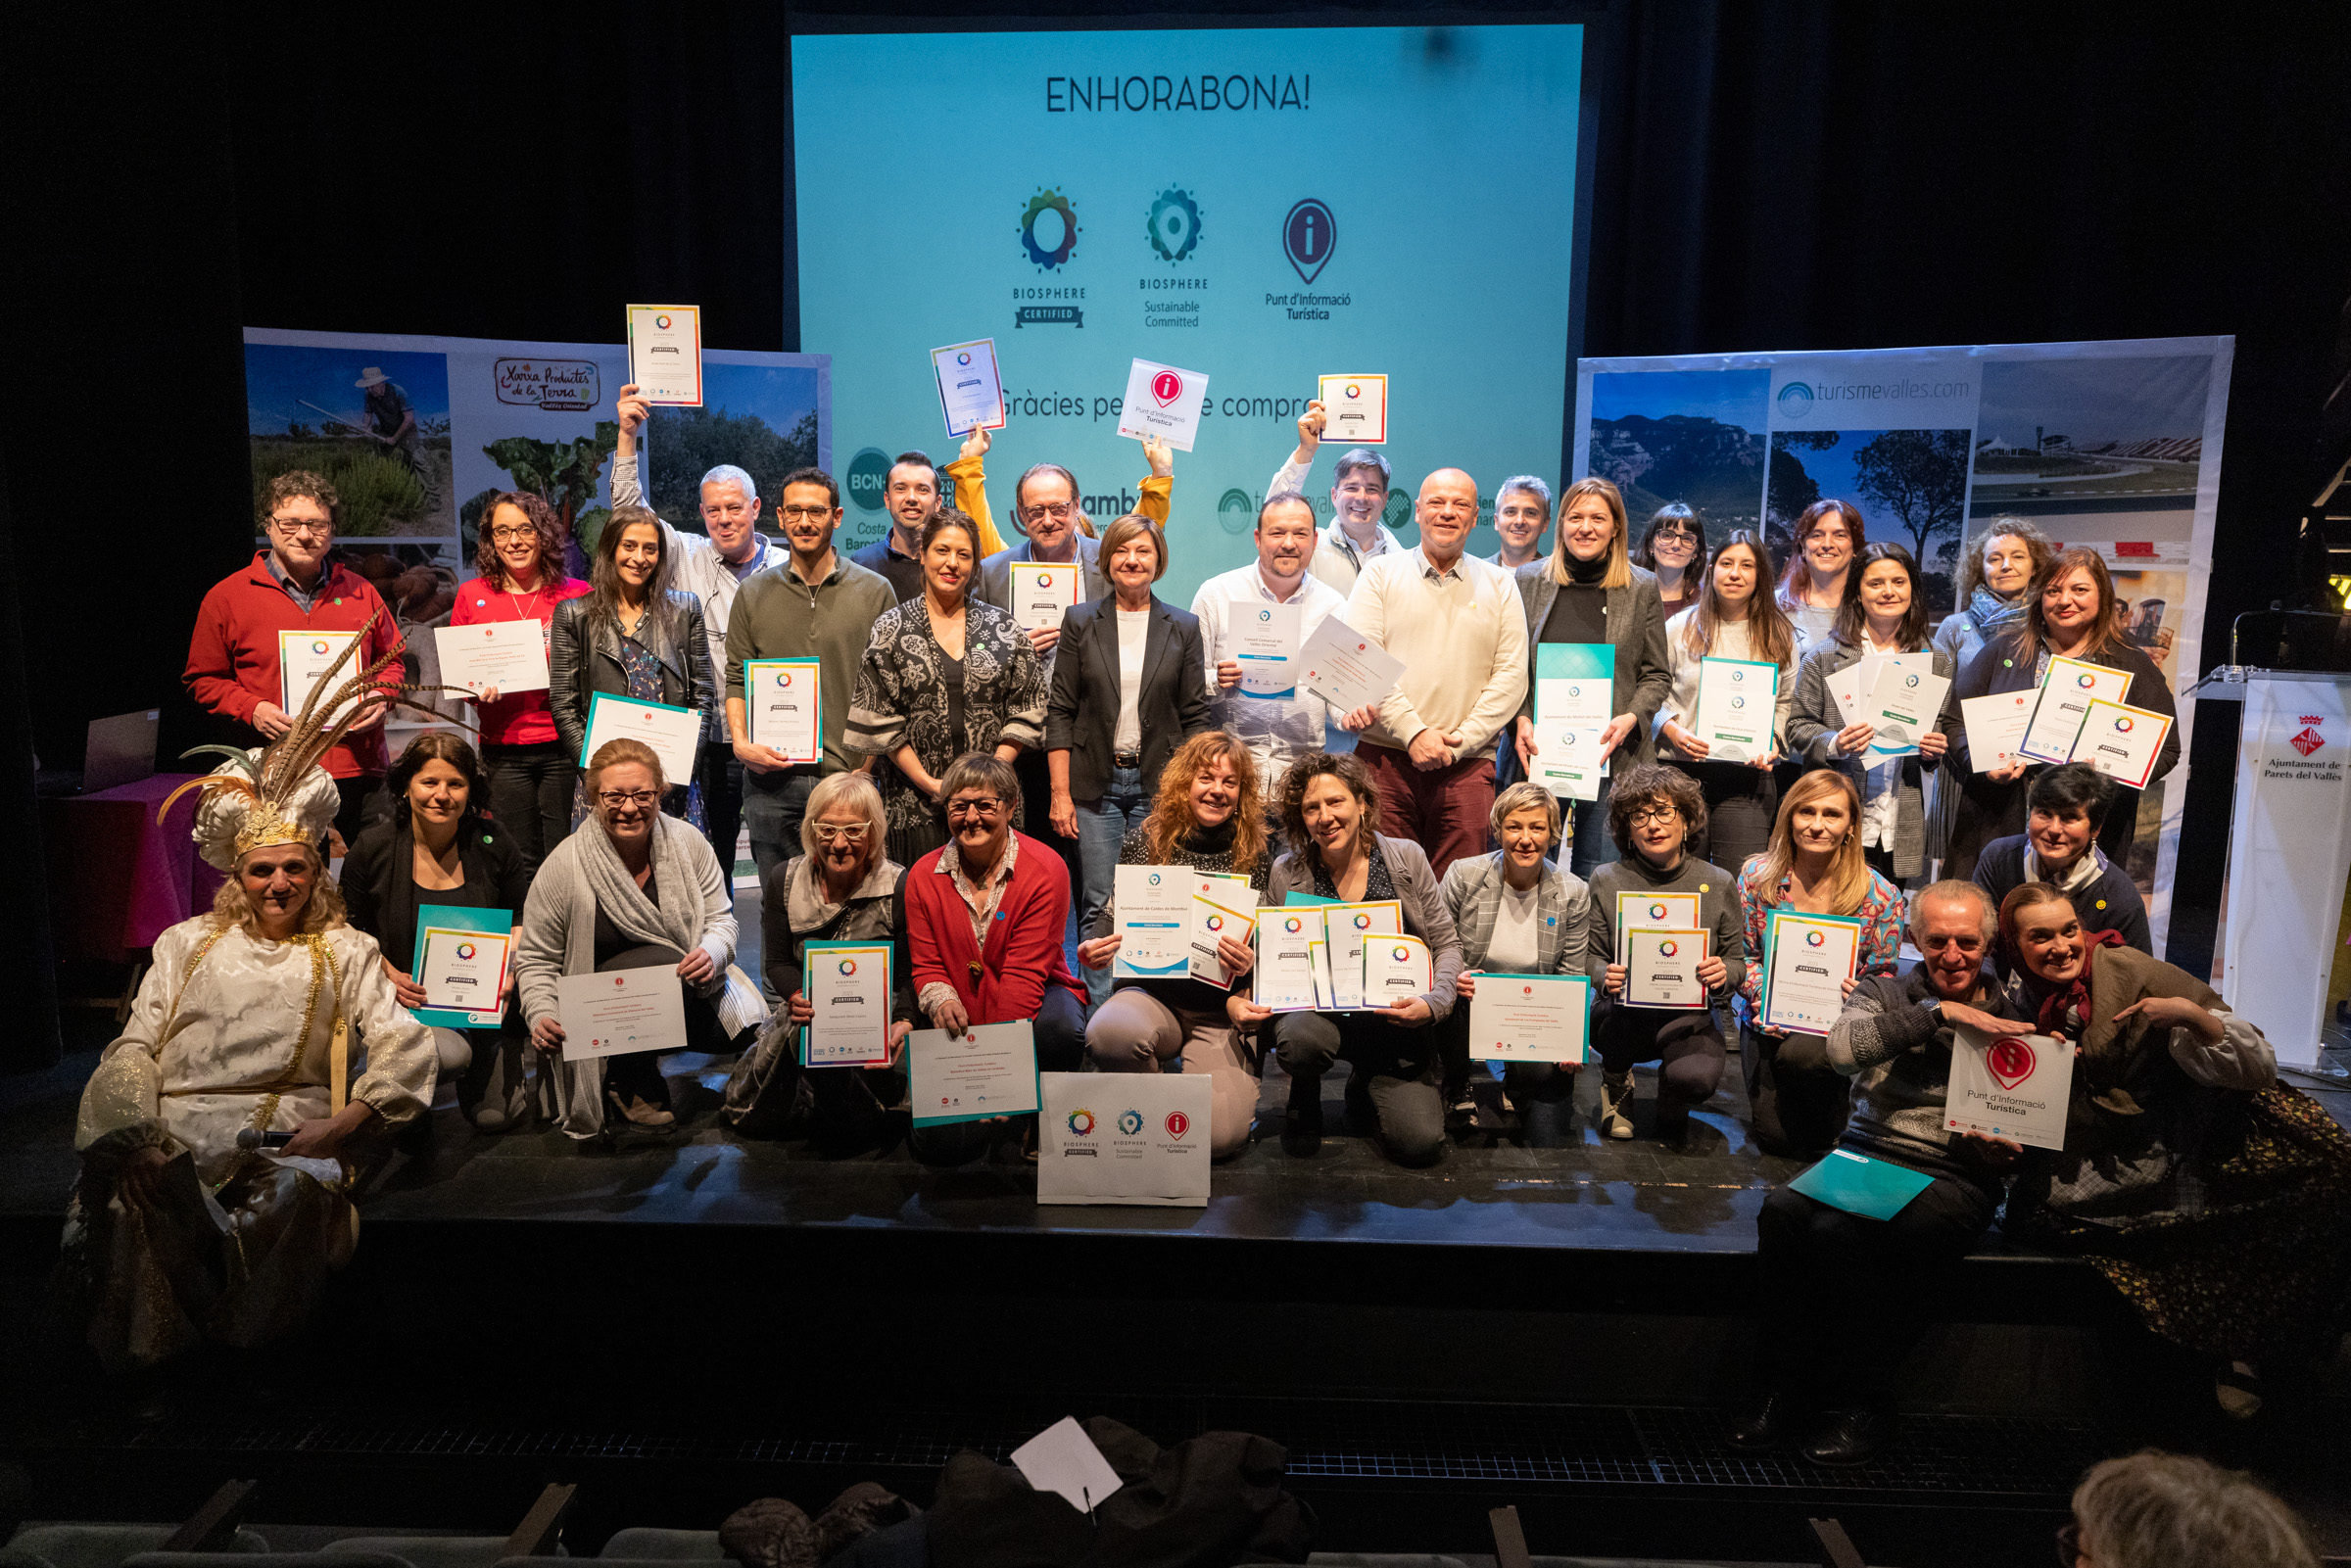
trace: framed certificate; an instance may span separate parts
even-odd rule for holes
[[[1766,1027],[1806,1034],[1826,1034],[1844,1010],[1844,982],[1855,975],[1863,923],[1855,918],[1807,914],[1783,909],[1773,911],[1767,919],[1760,996],[1759,1022]]]
[[[1253,985],[1255,1002],[1274,1012],[1313,1011],[1321,1005],[1318,995],[1316,954],[1326,942],[1324,910],[1310,906],[1286,906],[1259,912],[1256,929],[1258,951]]]
[[[1013,561],[1009,566],[1015,619],[1024,631],[1058,631],[1065,611],[1078,604],[1081,574],[1081,562]]]
[[[495,687],[502,695],[549,689],[548,629],[534,618],[439,627],[433,631],[443,683],[463,687],[476,693]]]
[[[1620,891],[1616,896],[1614,918],[1617,963],[1629,963],[1625,937],[1632,929],[1647,928],[1703,929],[1700,894],[1692,893]]]
[[[751,743],[768,746],[793,764],[812,764],[822,761],[822,667],[817,659],[744,660],[745,719]]]
[[[298,715],[316,682],[329,670],[358,634],[346,631],[285,630],[278,633],[281,685],[281,706],[290,718]],[[359,654],[343,666],[342,679],[347,680],[360,672]],[[357,701],[356,697],[333,709],[328,722],[337,721]]]
[[[1404,670],[1402,663],[1347,626],[1335,614],[1327,616],[1300,647],[1300,684],[1343,713],[1365,706],[1377,707],[1394,689]]]
[[[1988,772],[2018,760],[2017,751],[2034,709],[2038,693],[2028,690],[1960,699],[1959,705],[1972,772]]]
[[[2090,702],[2100,700],[2119,704],[2127,697],[2132,678],[2128,672],[2053,655],[2039,690],[2036,708],[2016,750],[2024,759],[2054,764],[2070,761]]]
[[[961,438],[977,428],[1003,429],[1007,422],[993,339],[982,339],[932,350],[931,357],[948,435]]]
[[[1754,762],[1772,753],[1776,746],[1774,732],[1780,666],[1768,662],[1706,657],[1700,661],[1700,679],[1691,729],[1709,745],[1708,761]]]
[[[1181,976],[1189,968],[1189,927],[1193,879],[1183,866],[1121,866],[1114,867],[1114,932],[1122,938],[1112,966],[1113,977],[1144,978]]]
[[[1386,1008],[1400,1005],[1426,994],[1433,984],[1433,958],[1425,942],[1408,933],[1372,937],[1365,944],[1364,1000],[1365,1008]]]
[[[510,934],[449,927],[420,927],[417,935],[421,955],[413,977],[425,990],[428,1010],[498,1020],[511,945]]]
[[[1026,1022],[981,1025],[952,1036],[939,1029],[915,1029],[907,1042],[910,1102],[915,1125],[942,1124],[1032,1113],[1039,1108],[1039,1087],[1032,1022]]]
[[[602,744],[617,738],[635,738],[648,744],[660,762],[667,784],[673,788],[691,782],[701,730],[702,716],[695,710],[634,701],[602,692],[594,693],[579,764],[585,769]]]
[[[1469,1055],[1473,1060],[1533,1061],[1579,1065],[1587,1061],[1592,985],[1588,975],[1479,974],[1469,1004]]]
[[[1319,400],[1324,404],[1325,424],[1321,440],[1347,445],[1374,445],[1384,443],[1386,432],[1388,378],[1383,374],[1326,374],[1319,377]]]
[[[2084,722],[2075,741],[2070,760],[2082,762],[2131,787],[2144,789],[2175,722],[2171,716],[2111,701],[2093,700],[2086,706]]]
[[[1376,902],[1323,905],[1328,944],[1327,955],[1332,1005],[1337,1010],[1355,1010],[1365,1005],[1365,945],[1376,936],[1401,933],[1401,900],[1386,900]],[[1292,893],[1290,902],[1298,902],[1298,895]]]
[[[2063,1040],[2047,1036],[1985,1035],[1965,1026],[1955,1026],[1944,1123],[1946,1130],[2007,1138],[2031,1147],[2059,1150],[2064,1148],[2076,1049]]]
[[[510,938],[516,916],[511,910],[427,904],[419,906],[416,913],[417,935],[409,974],[423,984],[431,955],[426,937],[435,933],[451,933],[456,942],[473,936],[500,944],[500,964],[511,966]],[[461,1007],[413,1009],[410,1014],[426,1025],[453,1028],[499,1026],[504,1014],[497,1005],[497,988],[484,992],[477,984],[446,990],[452,1001],[479,1001],[479,1009]],[[479,948],[475,956],[448,955],[467,964],[487,951]],[[428,998],[433,989],[427,982]]]
[[[888,1067],[890,1062],[891,949],[889,945],[840,941],[811,941],[803,946],[802,993],[808,998],[813,1018],[803,1031],[801,1060],[806,1067]]]
[[[699,406],[702,403],[701,351],[697,306],[628,306],[627,324],[630,379],[646,403],[663,405]]]
[[[1222,939],[1227,935],[1246,943],[1251,939],[1259,894],[1247,882],[1194,875],[1188,917],[1189,941],[1187,973],[1192,977],[1223,989],[1232,982],[1217,950]]]
[[[1626,977],[1620,1000],[1625,1006],[1683,1010],[1705,1007],[1707,993],[1696,971],[1707,953],[1707,933],[1703,929],[1637,927],[1624,932]]]
[[[1241,674],[1237,689],[1244,695],[1268,699],[1289,699],[1295,696],[1302,608],[1298,603],[1278,604],[1262,602],[1230,609],[1223,652],[1237,663]]]
[[[1529,777],[1561,799],[1596,800],[1607,764],[1601,751],[1603,735],[1612,718],[1614,650],[1609,644],[1538,643],[1536,651],[1534,754]]]
[[[1917,753],[1919,736],[1935,731],[1943,698],[1951,684],[1948,678],[1891,664],[1881,669],[1864,703],[1864,718],[1875,732],[1869,750],[1873,761]]]
[[[673,967],[665,964],[653,967],[557,976],[558,1020],[564,1029],[563,1060],[574,1061],[628,1053],[681,1050],[687,1045],[683,1001],[684,987]]]

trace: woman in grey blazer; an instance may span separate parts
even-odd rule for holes
[[[1654,719],[1672,688],[1660,598],[1654,575],[1631,564],[1627,516],[1618,488],[1607,479],[1588,478],[1569,485],[1562,497],[1554,551],[1550,559],[1521,566],[1515,575],[1526,616],[1530,665],[1525,698],[1513,729],[1513,743],[1498,759],[1498,783],[1528,777],[1542,661],[1540,643],[1607,644],[1612,656],[1611,720],[1602,737],[1610,775],[1652,759]],[[1607,780],[1603,779],[1596,801],[1572,803],[1571,869],[1580,876],[1617,856],[1607,826]]]
[[[1065,611],[1056,647],[1044,740],[1050,784],[1050,821],[1057,834],[1079,840],[1083,893],[1079,929],[1087,932],[1109,905],[1122,843],[1148,816],[1163,769],[1182,740],[1209,728],[1211,714],[1198,618],[1156,598],[1151,587],[1168,569],[1165,538],[1149,518],[1129,513],[1108,525],[1098,554],[1110,593]],[[1085,976],[1091,1004],[1099,1008],[1111,991],[1109,971],[1088,970]]]
[[[648,508],[614,507],[600,533],[591,567],[592,593],[557,605],[551,625],[550,707],[565,749],[579,766],[595,697],[600,692],[637,702],[657,703],[707,714],[716,689],[700,603],[695,594],[670,589],[677,568],[658,518]],[[662,811],[702,827],[698,788],[676,784],[664,796]],[[584,787],[576,787],[571,825],[577,829],[590,808]]]

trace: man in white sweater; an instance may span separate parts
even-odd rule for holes
[[[1459,469],[1439,469],[1422,482],[1415,508],[1421,542],[1412,550],[1388,553],[1366,562],[1340,617],[1346,626],[1384,648],[1406,666],[1396,688],[1379,706],[1378,722],[1365,732],[1358,749],[1381,791],[1383,832],[1424,844],[1438,877],[1453,861],[1487,852],[1494,792],[1493,737],[1515,714],[1526,689],[1527,646],[1524,611],[1511,573],[1463,553],[1478,516],[1478,492],[1473,478]]]

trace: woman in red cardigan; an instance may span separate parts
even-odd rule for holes
[[[991,754],[975,752],[951,762],[939,783],[951,841],[916,862],[900,884],[917,1005],[935,1027],[953,1032],[981,1024],[1031,1021],[1039,1070],[1078,1071],[1083,1052],[1083,994],[1065,961],[1062,943],[1071,898],[1067,868],[1051,847],[1013,829],[1022,805],[1013,767]],[[1004,1129],[992,1120],[914,1128],[909,1148],[925,1164],[960,1164],[980,1155]],[[1022,1117],[1033,1160],[1034,1118]]]

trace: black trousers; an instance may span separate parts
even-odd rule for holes
[[[1927,1326],[1932,1307],[1943,1294],[1951,1268],[1981,1241],[1993,1217],[1994,1198],[1971,1182],[1940,1176],[1892,1218],[1882,1221],[1847,1213],[1783,1187],[1768,1196],[1758,1215],[1758,1286],[1766,1316],[1758,1359],[1765,1384],[1782,1392],[1806,1394],[1828,1407],[1891,1403],[1893,1377]]]
[[[1748,858],[1767,851],[1779,798],[1773,771],[1739,763],[1679,760],[1671,763],[1698,783],[1708,810],[1708,830],[1695,839],[1690,848],[1697,857],[1728,871],[1736,879]]]
[[[1032,1023],[1038,1070],[1064,1072],[1080,1070],[1084,1056],[1084,1010],[1074,994],[1058,984],[1048,984]],[[925,1164],[959,1165],[979,1157],[1007,1133],[1004,1125],[990,1119],[914,1127],[909,1137],[908,1150]],[[1034,1117],[1013,1117],[1013,1125],[1024,1128]]]
[[[521,745],[485,745],[481,754],[489,781],[492,811],[498,824],[507,833],[533,871],[567,834],[576,770],[572,758],[559,741]]]
[[[1675,1010],[1627,1007],[1611,1003],[1597,1023],[1597,1046],[1607,1074],[1621,1077],[1640,1062],[1659,1062],[1657,1117],[1660,1129],[1670,1132],[1687,1118],[1689,1111],[1711,1096],[1718,1087],[1727,1062],[1727,1049],[1710,1009]]]
[[[1366,1094],[1387,1153],[1400,1164],[1412,1166],[1430,1164],[1443,1155],[1445,1110],[1439,1092],[1439,1073],[1450,1031],[1443,1023],[1410,1029],[1368,1013],[1287,1012],[1270,1021],[1275,1052],[1286,1074],[1303,1083],[1317,1082],[1341,1059],[1353,1068],[1351,1079]]]
[[[1751,1106],[1751,1123],[1759,1146],[1771,1154],[1815,1160],[1826,1153],[1843,1134],[1850,1110],[1849,1081],[1827,1064],[1825,1036],[1797,1033],[1780,1038],[1743,1027],[1741,1037],[1743,1074]]]
[[[697,748],[695,779],[700,784],[706,835],[716,855],[726,882],[731,890],[736,873],[738,845],[743,815],[743,767],[729,742],[703,740]]]

